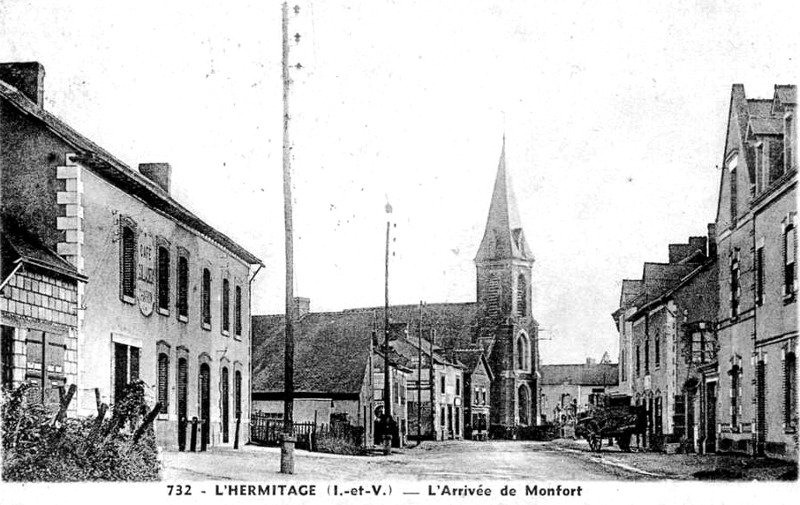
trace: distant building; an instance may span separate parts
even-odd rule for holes
[[[238,419],[246,438],[249,422],[250,284],[261,262],[254,255],[183,207],[170,194],[171,167],[165,163],[144,163],[134,170],[45,110],[43,98],[44,68],[38,63],[0,64],[0,163],[3,167],[1,212],[8,240],[22,268],[3,280],[11,295],[3,315],[3,349],[12,349],[16,363],[13,378],[33,378],[47,369],[46,389],[72,382],[79,387],[73,406],[78,415],[94,415],[97,411],[96,391],[101,402],[115,404],[127,383],[141,378],[147,385],[148,401],[162,405],[155,426],[159,444],[171,447],[181,445],[186,420],[195,417],[202,421],[201,437],[209,444],[233,444]]]
[[[492,381],[494,377],[488,362],[482,349],[478,348],[452,350],[453,359],[462,365],[464,381],[463,392],[463,401],[465,408],[465,438],[476,440],[484,440],[488,438],[489,422],[491,418],[491,404],[488,399]]]
[[[795,85],[776,85],[771,99],[748,99],[741,83],[732,86],[720,181],[716,225],[719,238],[719,310],[717,316],[719,345],[718,368],[718,387],[708,396],[717,398],[718,449],[742,451],[796,459],[798,451],[797,378],[796,360],[798,327],[797,296],[797,90]]]
[[[560,422],[559,416],[573,405],[580,411],[586,410],[589,405],[594,405],[596,397],[616,390],[618,385],[618,364],[610,362],[606,353],[600,363],[588,357],[585,363],[579,364],[555,364],[542,366],[541,393],[542,414],[548,422]]]

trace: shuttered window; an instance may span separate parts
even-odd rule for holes
[[[223,366],[221,374],[221,392],[222,414],[222,438],[223,443],[228,443],[229,439],[229,383],[229,369]]]
[[[741,297],[740,278],[739,251],[737,250],[732,253],[730,259],[730,313],[732,318],[739,316],[740,295]]]
[[[763,304],[764,294],[764,267],[763,246],[756,248],[755,259],[755,282],[756,286],[755,295],[755,301],[757,305]]]
[[[179,420],[186,420],[188,411],[188,362],[186,358],[179,358],[178,362],[177,395],[178,416]]]
[[[26,356],[27,360],[26,381],[34,385],[28,392],[28,399],[37,403],[55,406],[59,405],[59,388],[65,386],[64,367],[64,361],[65,347],[64,336],[60,334],[47,333],[38,330],[28,329],[26,343]]]
[[[241,287],[237,285],[235,288],[234,316],[235,335],[241,336],[242,332],[242,292]]]
[[[222,286],[222,332],[229,332],[230,328],[230,298],[229,279],[223,279]]]
[[[178,316],[186,318],[188,315],[188,302],[189,280],[189,271],[188,258],[185,256],[180,256],[178,260],[178,275],[177,310]]]
[[[13,384],[13,340],[15,332],[13,327],[2,325],[2,333],[0,336],[0,368],[2,368],[2,382],[0,385],[4,388],[11,388]]]
[[[135,295],[135,272],[136,266],[135,262],[136,252],[136,234],[134,228],[129,225],[122,225],[121,240],[121,293],[123,297],[128,297],[133,298]]]
[[[796,354],[793,352],[787,352],[784,357],[784,425],[785,429],[791,431],[797,428],[798,419],[797,404],[797,385]]]
[[[158,381],[157,387],[158,397],[158,401],[160,404],[160,412],[165,414],[168,412],[169,396],[169,356],[165,353],[160,353],[158,357],[157,379]]]
[[[164,246],[158,248],[158,308],[167,311],[169,310],[170,298],[170,294],[169,290],[170,282],[169,276],[170,270],[170,251]]]
[[[793,220],[789,220],[784,229],[783,245],[784,253],[784,294],[788,296],[792,294],[796,291],[796,235]]]
[[[203,269],[202,278],[202,289],[201,304],[202,324],[210,326],[211,322],[211,272],[207,269]]]

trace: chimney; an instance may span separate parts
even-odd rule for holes
[[[708,258],[716,258],[717,254],[716,223],[708,223]]]
[[[310,312],[310,298],[300,297],[294,297],[293,313],[294,319],[298,320]]]
[[[168,194],[170,193],[171,173],[171,167],[169,163],[139,163],[139,172],[150,180],[155,183]]]
[[[0,63],[0,80],[14,87],[38,106],[43,108],[43,84],[45,73],[44,66],[37,62],[19,62],[15,63]]]
[[[695,251],[699,251],[706,255],[707,255],[707,247],[706,249],[707,241],[707,237],[703,236],[696,237],[689,237],[689,242],[692,255]]]
[[[586,359],[586,365],[589,366],[596,365],[596,361],[594,358],[588,357]]]

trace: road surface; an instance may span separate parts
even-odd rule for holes
[[[260,481],[273,478],[329,480],[378,480],[382,479],[403,480],[535,480],[539,481],[588,480],[640,480],[649,477],[624,468],[603,463],[576,451],[567,451],[548,443],[503,441],[474,442],[470,441],[445,441],[441,442],[424,442],[421,446],[396,450],[391,456],[344,456],[296,451],[295,476],[279,475],[280,453],[278,448],[246,446],[237,451],[227,448],[215,448],[206,453],[164,452],[164,480],[173,482],[213,480]]]

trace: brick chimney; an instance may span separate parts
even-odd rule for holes
[[[139,163],[139,172],[146,177],[155,183],[168,194],[170,193],[171,175],[171,167],[169,163]]]
[[[293,315],[296,321],[298,320],[310,312],[310,298],[300,297],[294,297],[293,300],[294,301],[293,308]]]
[[[44,100],[43,99],[44,89],[43,84],[45,73],[44,66],[37,62],[17,62],[15,63],[0,63],[0,80],[14,87],[38,106],[43,107]]]

